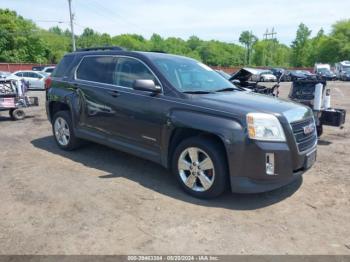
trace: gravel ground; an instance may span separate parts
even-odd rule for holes
[[[350,134],[348,122],[343,130],[336,128],[325,128],[325,134],[319,142],[317,163],[301,180],[280,189],[263,194],[243,195],[228,193],[217,199],[209,201],[198,200],[184,194],[177,185],[175,179],[168,171],[153,163],[95,144],[91,144],[75,152],[63,152],[58,149],[51,135],[51,127],[46,117],[44,107],[28,109],[28,116],[24,121],[12,122],[4,111],[0,114],[0,254],[350,254],[350,170]],[[332,82],[333,105],[350,110],[350,83]],[[287,94],[290,84],[284,83],[282,87],[282,97]],[[33,92],[44,104],[43,92]]]

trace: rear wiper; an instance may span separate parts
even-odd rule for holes
[[[182,93],[191,94],[209,94],[214,92],[206,91],[185,91]]]

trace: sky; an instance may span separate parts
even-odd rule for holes
[[[112,36],[125,33],[136,33],[148,38],[154,33],[159,33],[163,38],[172,36],[188,39],[192,34],[206,40],[218,40],[227,42],[238,43],[240,33],[245,30],[251,30],[258,38],[262,38],[267,29],[271,31],[273,27],[277,33],[277,38],[281,43],[289,44],[293,41],[298,25],[302,22],[306,24],[315,35],[321,27],[328,33],[331,29],[331,25],[337,21],[344,19],[350,19],[350,0],[267,0],[263,1],[251,0],[162,0],[72,0],[72,6],[75,19],[75,33],[80,35],[85,27],[89,27],[101,33],[108,33]],[[39,26],[46,29],[57,25],[64,29],[69,27],[69,22],[68,0],[0,0],[0,8],[8,8],[15,11],[24,17],[32,20]]]

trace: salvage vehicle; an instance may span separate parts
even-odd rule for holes
[[[64,150],[72,150],[78,148],[83,140],[93,141],[155,162],[171,170],[184,190],[195,197],[210,198],[220,195],[229,187],[233,192],[248,193],[269,191],[288,184],[297,179],[316,162],[317,138],[313,111],[308,107],[271,97],[244,91],[234,85],[209,67],[193,59],[164,53],[127,51],[117,47],[82,49],[64,56],[47,82],[46,107],[48,118],[52,125],[53,136],[58,146]]]
[[[16,120],[20,120],[24,119],[26,115],[24,109],[29,107],[38,106],[38,97],[28,97],[26,93],[27,93],[27,88],[28,84],[23,80],[8,80],[2,79],[0,82],[0,111],[8,111],[11,119]]]
[[[228,80],[234,84],[235,86],[240,88],[248,92],[253,92],[268,95],[276,96],[278,97],[279,92],[278,87],[279,89],[279,84],[283,76],[281,74],[280,78],[276,84],[272,87],[267,87],[258,83],[260,82],[257,80],[254,81],[255,78],[253,77],[256,73],[256,69],[252,68],[242,68],[242,69],[238,71],[229,78]]]
[[[345,122],[346,112],[344,109],[336,109],[331,107],[331,90],[327,86],[327,81],[323,78],[317,77],[313,74],[306,74],[304,77],[295,79],[292,83],[289,95],[290,100],[303,104],[313,109],[316,124],[316,128],[318,137],[322,135],[324,125],[338,127],[342,128]],[[247,68],[243,68],[232,76],[229,80],[237,86],[245,89],[245,90],[266,95],[279,96],[279,88],[280,80],[274,86],[270,87],[261,85],[257,82],[251,82],[249,80],[254,72]]]
[[[292,83],[292,87],[289,94],[289,98],[294,101],[301,103],[308,106],[313,109],[316,123],[317,133],[319,137],[323,134],[323,125],[338,127],[342,128],[345,123],[346,114],[346,110],[337,108],[331,108],[331,90],[327,87],[327,83],[324,78],[312,79],[314,78],[304,79],[297,80]]]

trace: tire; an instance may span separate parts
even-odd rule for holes
[[[265,82],[263,77],[261,77],[260,80],[260,82]]]
[[[60,111],[55,114],[53,118],[52,125],[53,135],[57,144],[60,148],[64,150],[69,151],[76,149],[81,146],[82,142],[79,138],[76,137],[74,131],[71,118],[70,113],[69,111]]]
[[[12,120],[16,120],[15,121],[19,120],[23,120],[25,118],[25,114],[24,110],[20,109],[11,109],[9,112],[9,114]]]
[[[317,127],[316,125],[317,136],[320,137],[323,133],[323,125],[318,125]]]
[[[228,171],[225,154],[224,150],[215,142],[209,139],[198,137],[193,137],[183,141],[176,149],[172,157],[172,172],[176,177],[183,190],[194,197],[207,199],[216,197],[222,194],[228,188]],[[190,155],[190,151],[193,156],[196,155],[197,161],[192,161]],[[191,185],[186,185],[185,181],[189,184]]]

